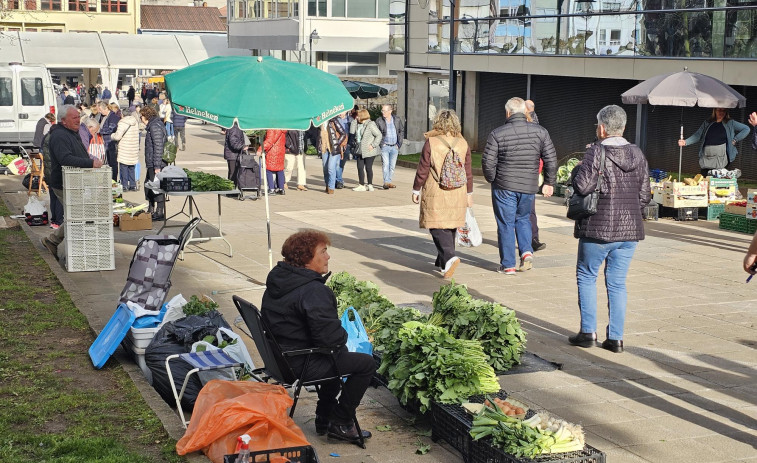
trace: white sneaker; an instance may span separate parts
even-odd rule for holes
[[[460,262],[459,257],[455,256],[446,263],[445,268],[441,270],[441,272],[444,278],[451,278],[454,273],[456,269]]]
[[[364,191],[368,191],[364,185],[360,185],[351,189],[354,191],[360,191],[358,192]]]
[[[372,184],[368,184],[366,187],[366,190],[369,191],[374,191],[374,186],[373,188]]]

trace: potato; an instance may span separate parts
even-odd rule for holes
[[[516,414],[520,415],[525,413],[525,410],[523,408],[517,407],[515,409]]]

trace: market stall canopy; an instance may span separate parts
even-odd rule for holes
[[[375,98],[388,95],[389,91],[384,87],[374,84],[360,81],[344,80],[342,83],[353,98],[366,99]]]
[[[684,70],[684,71],[656,76],[646,80],[625,92],[621,95],[623,103],[630,104],[642,104],[646,103],[654,105],[692,107],[696,105],[701,107],[726,108],[744,107],[746,103],[746,98],[722,81],[709,76]]]
[[[108,62],[97,33],[87,33],[65,34],[42,32],[7,32],[3,34],[18,34],[18,42],[21,49],[24,63],[35,63],[44,64],[49,68],[68,68],[72,67],[87,68],[99,68],[108,66]]]
[[[284,61],[271,57],[238,56],[234,57],[214,57],[165,76],[166,88],[175,112],[210,122],[229,129],[236,121],[242,130],[263,129],[306,130],[312,125],[318,126],[335,116],[352,108],[354,101],[337,77],[313,67],[298,63]]]
[[[17,33],[11,33],[5,32],[0,35],[0,62],[4,63],[23,62],[23,54],[21,48],[20,41],[18,38]]]
[[[250,50],[242,49],[229,48],[226,35],[176,35],[177,40],[189,65],[195,64],[212,57],[217,56],[250,56]]]
[[[180,69],[185,67],[189,64],[175,36],[171,35],[153,35],[139,34],[135,35],[119,34],[100,34],[103,48],[108,58],[109,66],[113,68],[144,69]]]

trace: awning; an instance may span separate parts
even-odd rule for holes
[[[18,41],[23,56],[22,63],[44,64],[50,68],[97,68],[109,66],[97,33],[64,33],[42,32],[14,32],[9,34],[18,34]]]
[[[232,48],[228,48],[227,37],[223,35],[176,35],[176,38],[190,66],[213,56],[250,56],[251,52],[249,50]]]
[[[100,37],[104,50],[109,62],[108,66],[113,68],[144,69],[181,69],[189,65],[175,35],[151,35],[139,34],[135,35],[117,34],[108,34],[102,33]],[[73,54],[79,54],[77,49]]]
[[[0,35],[0,63],[6,64],[13,62],[24,62],[23,57],[17,32],[5,32]]]

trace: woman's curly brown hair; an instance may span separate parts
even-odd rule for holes
[[[140,115],[149,121],[154,118],[158,116],[158,112],[154,108],[150,106],[146,106],[141,110]]]
[[[320,231],[312,229],[303,229],[293,234],[286,239],[282,247],[281,253],[286,263],[298,267],[304,267],[311,262],[315,254],[316,247],[321,244],[330,245],[331,243],[329,237],[324,233]]]

